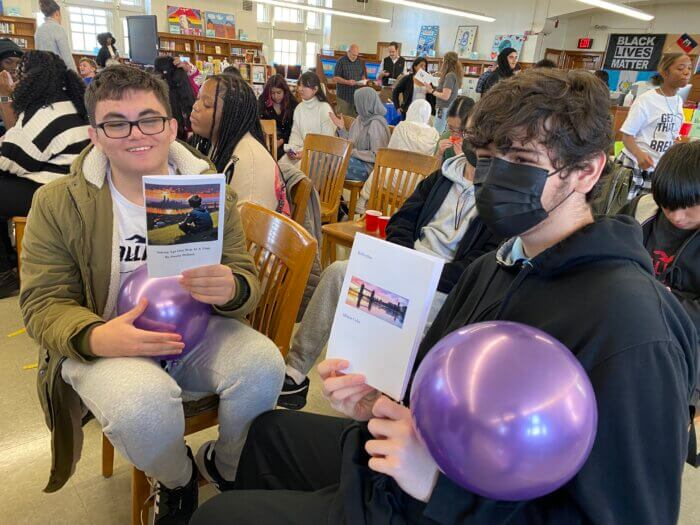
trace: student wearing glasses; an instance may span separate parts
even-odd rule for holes
[[[127,276],[145,263],[146,212],[143,206],[142,176],[148,174],[214,174],[215,166],[205,156],[176,139],[177,125],[171,114],[166,84],[151,74],[132,67],[117,65],[103,70],[89,86],[84,100],[91,125],[89,133],[93,146],[85,149],[72,165],[71,174],[38,190],[26,227],[23,249],[21,308],[28,334],[42,346],[38,375],[40,401],[51,424],[53,461],[46,492],[58,491],[69,479],[80,456],[82,406],[91,411],[118,452],[155,480],[155,524],[186,524],[198,504],[198,471],[224,490],[234,478],[248,426],[257,415],[274,407],[284,376],[284,363],[275,344],[243,321],[255,307],[261,292],[253,261],[247,250],[233,191],[226,196],[222,263],[184,271],[179,284],[195,298],[210,305],[213,314],[203,339],[179,361],[160,361],[160,356],[180,353],[184,347],[179,335],[136,329],[132,322],[149,306],[146,300],[120,317],[115,314],[116,295]],[[183,397],[191,399],[209,394],[219,395],[219,438],[204,444],[195,458],[184,442]]]
[[[441,135],[435,151],[435,155],[441,158],[443,163],[453,157],[460,154],[464,135],[468,119],[475,104],[474,100],[469,97],[459,95],[450,107],[447,114],[447,126],[445,130]]]

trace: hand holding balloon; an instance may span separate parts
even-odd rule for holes
[[[102,357],[131,357],[144,356],[153,357],[180,354],[185,346],[182,342],[182,337],[176,333],[165,333],[143,330],[135,327],[133,323],[147,309],[148,301],[143,297],[134,308],[115,318],[95,328],[90,332],[89,341],[90,350],[94,355]]]
[[[230,268],[227,266],[221,264],[206,266],[184,271],[180,281],[180,285],[191,294],[193,298],[203,303],[219,306],[223,306],[234,298],[237,290],[236,284],[236,280]]]
[[[323,395],[329,402],[333,409],[357,421],[368,421],[372,416],[372,408],[380,395],[378,391],[365,383],[366,378],[359,374],[345,374],[341,371],[349,368],[349,362],[341,359],[328,359],[321,362],[318,366],[318,371],[323,382],[322,389]]]
[[[381,397],[374,405],[373,410],[374,418],[369,421],[368,429],[376,439],[365,442],[365,449],[372,457],[368,465],[372,470],[392,477],[403,491],[419,501],[427,502],[432,494],[439,472],[437,464],[415,430],[409,409],[385,397]]]

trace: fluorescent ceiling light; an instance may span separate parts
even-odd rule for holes
[[[339,16],[381,23],[388,23],[392,20],[384,18],[344,11],[309,5],[277,0],[253,0],[258,3],[280,7],[308,11],[330,15]]]
[[[452,15],[487,22],[494,22],[495,18],[490,17],[466,11],[446,7],[423,2],[417,2],[409,0],[380,0],[385,2],[397,5],[419,9],[427,10],[444,14]]]
[[[640,10],[626,6],[604,0],[577,0],[580,2],[607,10],[645,21],[652,21],[655,17]]]

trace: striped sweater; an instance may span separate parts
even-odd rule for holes
[[[7,131],[0,146],[0,176],[15,176],[24,177],[41,184],[51,182],[68,173],[72,162],[85,147],[90,143],[88,135],[88,125],[77,112],[71,101],[60,101],[40,109],[26,122],[22,112],[18,117],[16,125]]]

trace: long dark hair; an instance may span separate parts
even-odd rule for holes
[[[263,107],[268,108],[268,109],[273,107],[273,102],[271,96],[271,89],[278,89],[282,90],[284,94],[281,104],[282,116],[285,121],[291,120],[294,103],[294,98],[288,84],[283,76],[278,74],[270,76],[259,99],[260,107],[262,112]]]
[[[426,58],[424,57],[419,57],[414,60],[414,61],[411,68],[411,74],[414,75],[416,74],[418,65],[422,63],[426,64],[425,65],[425,69],[427,69],[428,63]]]
[[[510,77],[514,75],[514,70],[510,66],[508,60],[508,56],[514,52],[517,52],[517,50],[511,47],[509,47],[502,50],[499,54],[497,59],[497,63],[498,69],[502,77]]]
[[[56,102],[68,99],[72,102],[79,116],[88,122],[88,117],[84,102],[85,84],[76,72],[68,69],[62,59],[56,54],[45,51],[31,50],[24,54],[18,66],[18,83],[13,93],[13,108],[17,114],[24,113],[23,122],[24,124],[40,109]]]
[[[178,126],[178,138],[182,140],[187,140],[187,131],[191,128],[190,121],[190,117],[195,100],[195,94],[190,84],[187,73],[182,69],[175,66],[173,57],[169,56],[162,56],[155,59],[155,71],[168,83],[169,93],[169,100],[172,112],[172,116],[177,120]]]
[[[311,88],[317,88],[316,97],[320,102],[329,102],[324,91],[319,77],[315,72],[308,71],[302,74],[298,82],[300,86]]]
[[[219,172],[222,174],[231,160],[233,152],[242,138],[249,133],[264,146],[264,137],[258,114],[258,106],[255,94],[247,82],[230,75],[219,74],[210,77],[206,80],[216,82],[216,93],[214,99],[212,122],[210,137],[214,136],[217,112],[221,113],[220,127],[217,134],[217,142],[213,145],[211,140],[195,135],[191,142],[194,147],[204,154],[209,156]]]

